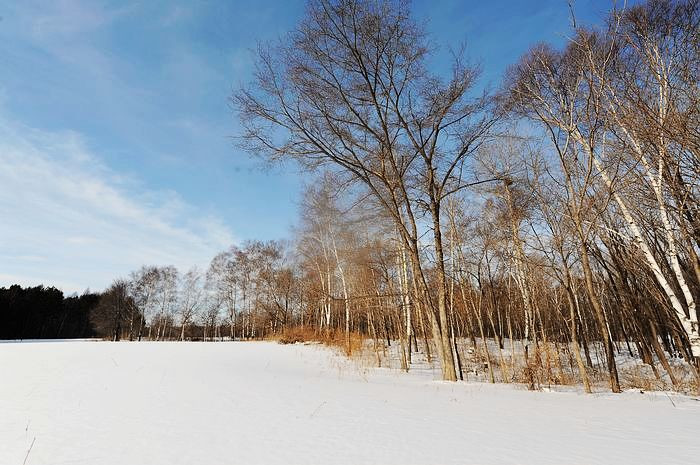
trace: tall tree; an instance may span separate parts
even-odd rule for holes
[[[239,111],[245,131],[242,136],[244,146],[273,160],[295,159],[308,168],[332,163],[361,183],[394,220],[406,247],[424,296],[430,295],[418,244],[419,230],[418,213],[425,210],[429,213],[436,263],[438,296],[436,300],[425,298],[435,341],[440,350],[444,379],[457,379],[451,345],[447,309],[446,275],[441,230],[442,205],[446,197],[464,187],[463,179],[467,159],[483,139],[492,122],[487,111],[488,100],[482,97],[472,98],[471,93],[477,73],[476,68],[466,65],[459,55],[454,61],[451,76],[446,80],[429,72],[426,63],[431,56],[424,30],[411,18],[406,3],[390,1],[319,0],[309,3],[305,17],[295,31],[271,49],[260,47],[254,83],[234,94],[232,99]]]

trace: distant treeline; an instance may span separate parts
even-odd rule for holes
[[[94,317],[93,313],[100,303],[100,294],[86,293],[82,295],[65,297],[62,291],[53,287],[36,286],[24,288],[18,285],[13,285],[8,288],[0,287],[0,339],[49,339],[98,337],[103,336],[96,331],[93,321]]]

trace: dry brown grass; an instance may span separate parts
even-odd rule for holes
[[[648,365],[633,365],[629,367],[625,367],[620,370],[620,380],[624,389],[638,389],[646,391],[673,391],[689,395],[697,395],[699,391],[696,377],[690,366],[682,364],[674,364],[673,369],[677,379],[676,387],[672,385],[668,377],[664,376],[656,378]]]
[[[316,331],[312,328],[307,326],[296,326],[298,327],[285,328],[282,333],[275,336],[274,339],[281,344],[292,344],[308,342],[321,342],[318,338]]]
[[[517,353],[517,359],[514,366],[509,354],[504,355],[503,361],[497,352],[491,348],[490,353],[495,382],[514,382],[538,390],[556,385],[572,386],[581,384],[579,374],[566,347],[560,345],[559,350],[552,344],[541,343],[532,346],[527,366],[523,359],[522,353]],[[361,369],[365,371],[372,366],[398,366],[396,354],[387,353],[387,348],[383,346],[375,352],[369,339],[358,333],[350,333],[350,351],[348,352],[345,332],[341,330],[329,331],[320,331],[308,326],[299,326],[286,329],[282,332],[269,338],[283,344],[309,343],[324,344],[347,356],[351,356]],[[697,380],[690,366],[677,362],[673,368],[678,381],[677,386],[672,386],[667,378],[657,379],[649,366],[632,363],[618,366],[622,386],[626,389],[638,389],[646,391],[674,391],[697,396],[698,390]],[[460,350],[463,370],[467,377],[475,377],[486,382],[489,378],[488,361],[480,346],[475,350],[463,342]],[[607,371],[599,367],[587,369],[594,390],[606,389],[608,381]]]
[[[350,332],[350,345],[348,346],[345,332],[340,330],[324,331],[318,331],[311,327],[307,326],[295,326],[297,327],[287,328],[281,333],[275,336],[274,339],[281,344],[310,343],[320,343],[337,349],[348,355],[359,353],[363,351],[365,338],[361,333]]]

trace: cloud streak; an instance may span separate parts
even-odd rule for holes
[[[204,214],[186,202],[175,191],[155,191],[144,188],[136,178],[119,174],[106,167],[89,147],[82,135],[73,131],[53,132],[40,130],[15,123],[0,111],[0,219],[0,285],[42,283],[59,286],[68,292],[103,288],[116,276],[122,276],[143,264],[173,264],[183,269],[193,265],[204,266],[215,253],[234,242],[233,232],[216,216]]]

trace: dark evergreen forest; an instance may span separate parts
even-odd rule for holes
[[[79,296],[74,295],[66,297],[61,290],[51,287],[38,286],[24,288],[18,285],[13,285],[8,288],[0,287],[0,339],[46,339],[83,338],[100,336],[96,332],[92,319],[92,314],[99,304],[100,298],[98,294],[87,292]]]

